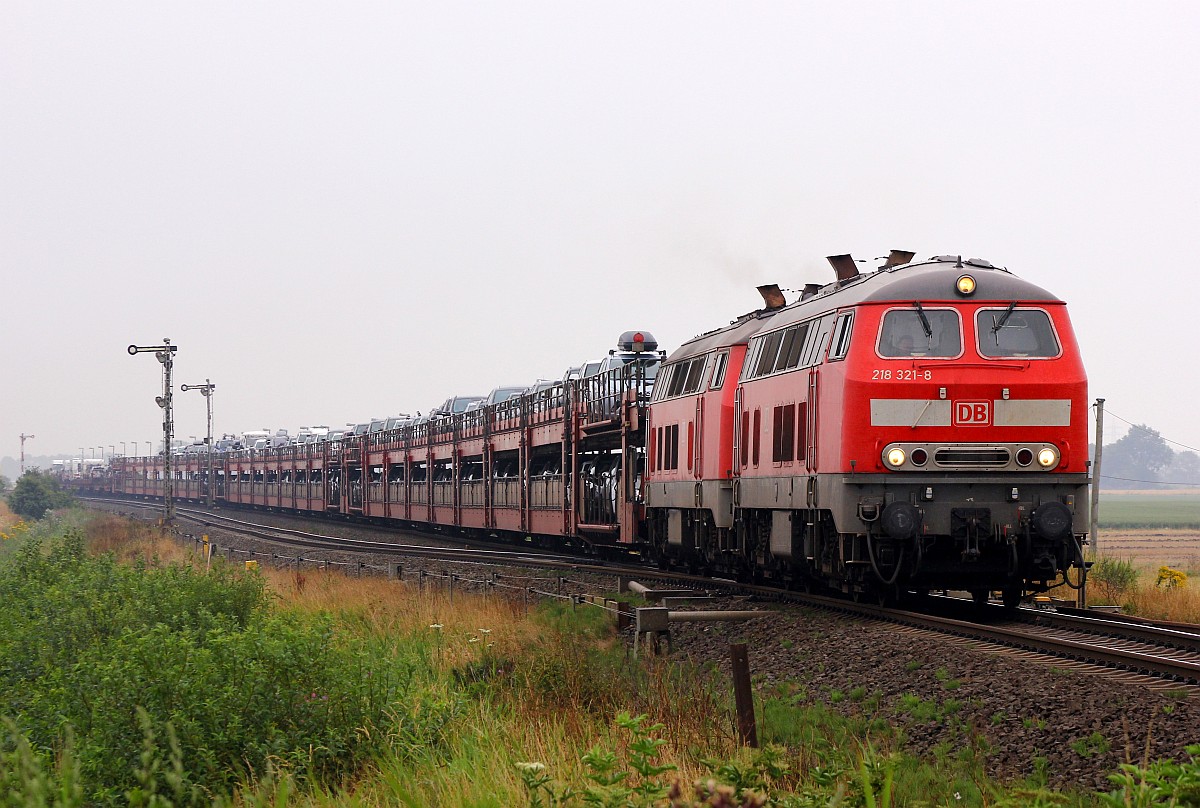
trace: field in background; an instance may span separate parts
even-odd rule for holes
[[[1140,571],[1154,573],[1161,566],[1167,566],[1200,576],[1200,494],[1189,491],[1167,491],[1123,492],[1102,491],[1099,532],[1093,539],[1092,549],[1102,556],[1131,561]]]
[[[1101,491],[1100,522],[1102,528],[1125,529],[1148,529],[1159,528],[1186,529],[1200,534],[1200,493],[1189,491],[1161,491],[1127,492]]]
[[[1099,530],[1092,533],[1089,555],[1101,560],[1103,568],[1094,566],[1089,591],[1089,602],[1121,605],[1126,613],[1157,619],[1200,622],[1200,494],[1188,491],[1102,491]],[[1170,589],[1157,586],[1158,571],[1162,566],[1185,572],[1190,579],[1182,588]]]
[[[1095,555],[1131,561],[1142,572],[1155,572],[1162,565],[1187,572],[1191,576],[1200,576],[1200,531],[1179,529],[1131,529],[1107,528],[1102,525],[1098,538],[1093,536],[1090,551]]]

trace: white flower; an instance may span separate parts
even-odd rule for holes
[[[441,630],[443,627],[443,625],[439,623],[429,624],[429,628],[435,630]]]
[[[481,628],[477,630],[479,631],[479,633],[486,635],[491,633],[491,629],[487,629]]]
[[[481,640],[478,638],[473,637],[468,640],[469,643],[477,643]]]
[[[544,764],[540,762],[519,762],[515,764],[519,770],[529,772],[541,772],[546,768]]]

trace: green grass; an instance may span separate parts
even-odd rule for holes
[[[242,776],[261,776],[274,767],[285,767],[301,779],[324,781],[366,764],[377,746],[373,740],[406,705],[414,665],[393,649],[338,634],[330,617],[273,612],[261,577],[218,566],[208,572],[187,566],[120,565],[110,556],[90,557],[78,533],[45,543],[30,538],[0,569],[0,703],[13,723],[7,732],[13,749],[26,740],[36,751],[66,747],[83,780],[89,802],[118,805],[124,793],[139,785],[134,751],[145,746],[149,759],[164,763],[171,755],[189,764],[180,787],[186,792],[230,789]]]
[[[1200,495],[1185,494],[1155,495],[1104,491],[1101,496],[1099,517],[1102,529],[1151,529],[1155,528],[1200,529]]]

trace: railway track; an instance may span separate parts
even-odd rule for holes
[[[994,606],[977,612],[972,605],[963,610],[960,600],[958,616],[945,615],[948,603],[932,601],[920,611],[869,605],[826,596],[625,564],[587,560],[535,548],[489,549],[459,542],[443,547],[387,541],[367,541],[257,523],[196,509],[178,509],[178,516],[201,526],[219,528],[264,541],[327,551],[366,553],[497,564],[513,564],[575,570],[654,580],[732,595],[750,595],[767,600],[803,605],[893,624],[903,631],[933,634],[1025,659],[1090,672],[1115,673],[1125,680],[1162,688],[1182,688],[1200,696],[1200,626],[1162,626],[1074,610],[1051,612],[1039,609],[1018,609],[1015,614]],[[100,501],[124,506],[155,507],[118,499]],[[969,609],[973,619],[964,619],[961,612]]]
[[[561,566],[580,567],[580,560],[577,556],[561,554],[535,547],[503,550],[488,549],[483,542],[445,542],[445,546],[438,547],[425,544],[413,544],[388,541],[371,541],[258,523],[197,509],[176,508],[176,518],[204,527],[227,529],[245,536],[270,542],[311,549],[345,552],[424,557],[446,560],[459,560],[468,554],[472,560],[493,563],[536,563],[545,566]],[[154,510],[155,506],[129,502],[125,500],[92,498],[91,501],[132,506]],[[595,562],[595,566],[602,566],[602,562]]]
[[[1124,671],[1168,683],[1186,685],[1200,696],[1200,629],[1193,633],[1162,629],[1140,631],[1132,637],[1125,624],[1111,622],[1111,629],[1098,624],[1103,621],[1066,615],[1054,615],[1030,609],[1020,609],[1015,616],[995,623],[993,614],[978,620],[967,620],[934,614],[855,604],[839,604],[835,599],[824,599],[827,607],[890,622],[912,629],[920,629],[980,643],[1018,655],[1032,653],[1096,668]]]

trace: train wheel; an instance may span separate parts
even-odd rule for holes
[[[1010,610],[1015,610],[1019,605],[1024,593],[1022,586],[1009,586],[1002,589],[1002,600],[1004,608]]]
[[[988,605],[990,597],[990,591],[985,589],[975,589],[971,591],[972,598],[975,605],[980,608],[984,608]]]

